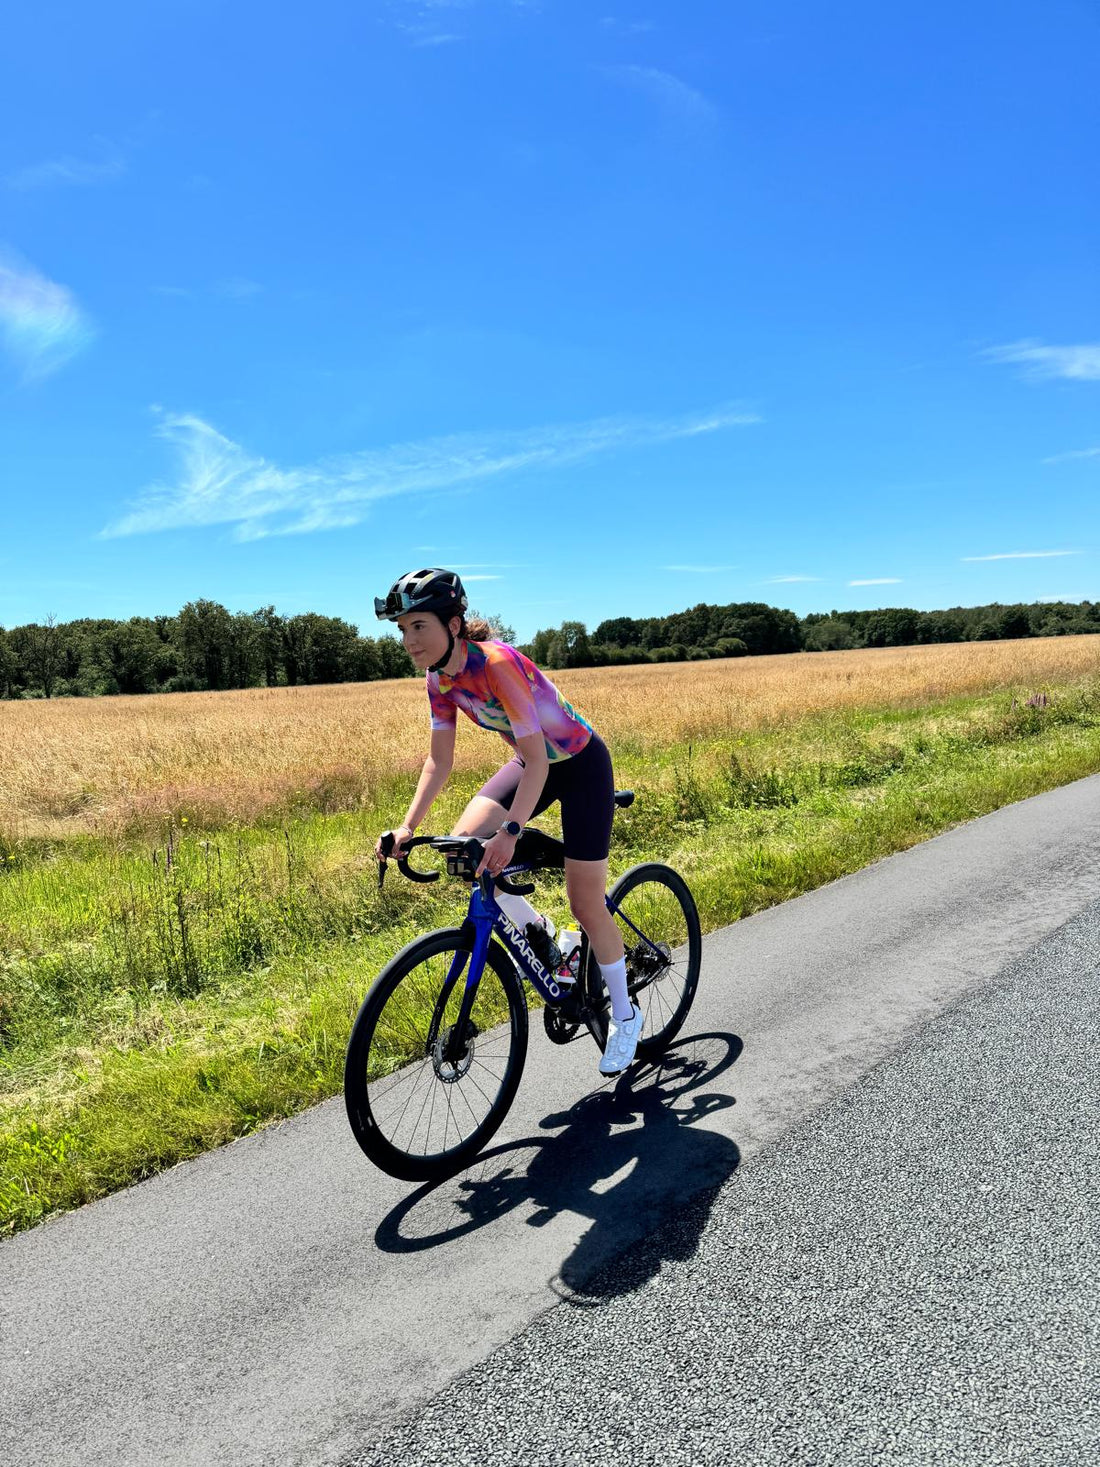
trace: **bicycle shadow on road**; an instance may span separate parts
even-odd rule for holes
[[[389,1212],[375,1232],[376,1246],[387,1252],[404,1253],[439,1247],[521,1211],[527,1227],[543,1227],[565,1213],[590,1220],[551,1285],[569,1303],[591,1305],[634,1289],[659,1270],[662,1260],[688,1258],[695,1251],[716,1193],[738,1166],[741,1152],[730,1138],[697,1123],[735,1104],[733,1096],[700,1089],[712,1083],[736,1061],[744,1045],[736,1035],[714,1032],[679,1040],[656,1062],[638,1067],[560,1113],[544,1118],[538,1129],[556,1134],[529,1136],[489,1149],[461,1176],[419,1188]],[[645,1260],[621,1260],[622,1267],[608,1268],[632,1244],[662,1228],[661,1249],[645,1251]]]

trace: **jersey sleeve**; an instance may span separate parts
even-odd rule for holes
[[[508,719],[514,737],[519,738],[543,732],[533,689],[518,659],[509,648],[486,660],[485,680],[490,692],[500,703]]]
[[[437,730],[455,726],[457,720],[457,711],[455,703],[439,689],[438,680],[427,674],[426,683],[429,701],[431,729]]]

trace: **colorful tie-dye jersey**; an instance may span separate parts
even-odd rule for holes
[[[504,642],[468,642],[465,667],[453,678],[429,671],[426,676],[433,730],[455,725],[458,708],[480,726],[498,733],[515,748],[517,738],[542,731],[550,763],[564,760],[581,751],[592,737],[592,727],[580,716],[529,658]]]

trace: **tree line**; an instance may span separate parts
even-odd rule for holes
[[[252,612],[232,612],[212,600],[190,601],[176,616],[135,617],[128,620],[84,619],[59,624],[52,618],[0,632],[0,697],[53,697],[213,690],[370,680],[410,676],[416,671],[400,643],[394,637],[364,638],[351,622],[311,612],[284,618],[271,605]]]
[[[1100,602],[1078,603],[998,604],[924,612],[909,608],[888,608],[866,611],[834,610],[802,616],[763,603],[701,604],[669,616],[644,618],[618,617],[601,622],[591,634],[580,621],[538,631],[524,650],[538,663],[550,669],[652,662],[706,660],[713,658],[1017,638],[1100,632]]]
[[[416,675],[412,662],[394,636],[363,637],[351,622],[311,612],[284,618],[271,606],[235,614],[215,601],[197,599],[175,615],[124,620],[84,619],[58,624],[54,618],[0,631],[0,698],[79,696],[232,689],[374,680]],[[812,613],[802,617],[764,603],[703,604],[663,617],[618,617],[601,622],[591,634],[579,620],[540,630],[521,649],[546,669],[682,661],[795,652],[990,640],[1100,632],[1100,602],[987,605],[925,612],[907,608]],[[515,643],[515,631],[490,615],[500,639]]]

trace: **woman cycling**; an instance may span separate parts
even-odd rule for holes
[[[487,838],[478,875],[484,870],[495,876],[512,863],[518,836],[528,820],[560,801],[567,893],[573,916],[587,934],[610,996],[612,1013],[600,1072],[613,1075],[627,1068],[633,1060],[643,1022],[642,1010],[629,999],[623,939],[605,904],[614,786],[610,755],[602,740],[528,657],[509,645],[493,640],[487,622],[466,622],[468,600],[458,575],[437,567],[405,573],[375,605],[377,618],[396,622],[412,662],[426,673],[431,725],[430,751],[403,823],[394,832],[393,856],[399,857],[449,778],[453,766],[457,710],[501,737],[517,752],[470,801],[451,834]],[[381,838],[375,850],[382,860]]]

